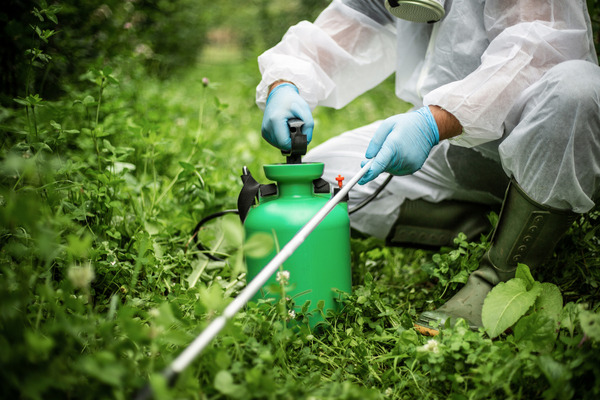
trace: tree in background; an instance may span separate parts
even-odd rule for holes
[[[0,106],[14,106],[12,99],[27,92],[24,81],[33,86],[44,99],[58,98],[63,92],[62,81],[76,82],[78,77],[91,68],[100,68],[108,64],[136,63],[145,67],[149,72],[164,78],[179,68],[193,65],[207,43],[207,33],[219,27],[230,33],[231,39],[245,51],[245,56],[254,56],[276,43],[288,27],[302,19],[314,19],[320,10],[328,4],[328,0],[302,0],[281,1],[257,0],[246,2],[216,2],[208,0],[89,0],[84,2],[75,0],[6,0],[0,12],[0,67],[2,71],[0,79]],[[51,63],[32,63],[26,52],[37,47],[52,59]],[[34,27],[59,33],[50,40],[40,43]],[[49,19],[47,15],[34,12],[50,8],[56,9],[56,20]]]
[[[89,0],[84,2],[75,0],[5,0],[0,15],[0,67],[2,71],[0,78],[0,106],[14,106],[12,99],[26,91],[23,81],[35,86],[43,98],[56,98],[62,93],[61,82],[66,79],[73,81],[92,67],[101,68],[107,64],[135,63],[145,66],[148,71],[164,78],[179,68],[193,65],[207,43],[208,33],[217,29],[226,32],[230,41],[241,49],[245,57],[254,57],[277,43],[288,27],[304,19],[312,21],[331,0],[290,0],[286,1],[254,0],[243,2],[216,2],[209,0]],[[25,52],[36,47],[38,37],[33,27],[61,32],[46,43],[40,43],[42,51],[52,59],[52,63],[33,64]],[[600,44],[600,0],[586,0],[595,32],[594,37],[597,49]],[[60,10],[56,21],[34,11],[49,8]],[[39,71],[32,75],[31,67]]]

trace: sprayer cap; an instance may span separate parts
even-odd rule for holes
[[[273,164],[265,165],[264,168],[265,175],[268,179],[279,182],[310,182],[321,177],[323,173],[324,167],[324,163],[305,163],[301,164]]]

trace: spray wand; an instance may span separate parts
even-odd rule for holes
[[[260,289],[277,270],[295,251],[334,208],[337,204],[343,200],[349,192],[370,168],[373,160],[369,160],[356,175],[351,178],[346,185],[339,190],[298,232],[246,287],[224,310],[222,314],[213,320],[206,328],[162,373],[170,387],[174,384],[176,379],[217,335],[224,328],[226,324]],[[149,383],[136,395],[136,400],[147,400],[152,398],[153,394]]]

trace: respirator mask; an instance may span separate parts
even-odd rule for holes
[[[389,12],[396,17],[406,20],[416,22],[426,22],[431,23],[439,21],[445,15],[444,4],[445,0],[386,0],[385,5]]]

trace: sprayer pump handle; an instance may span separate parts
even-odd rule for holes
[[[291,142],[291,151],[286,151],[282,150],[282,155],[287,156],[287,164],[301,164],[301,156],[305,155],[307,151],[307,137],[303,134],[301,129],[304,123],[301,119],[294,118],[287,121],[290,132]]]

